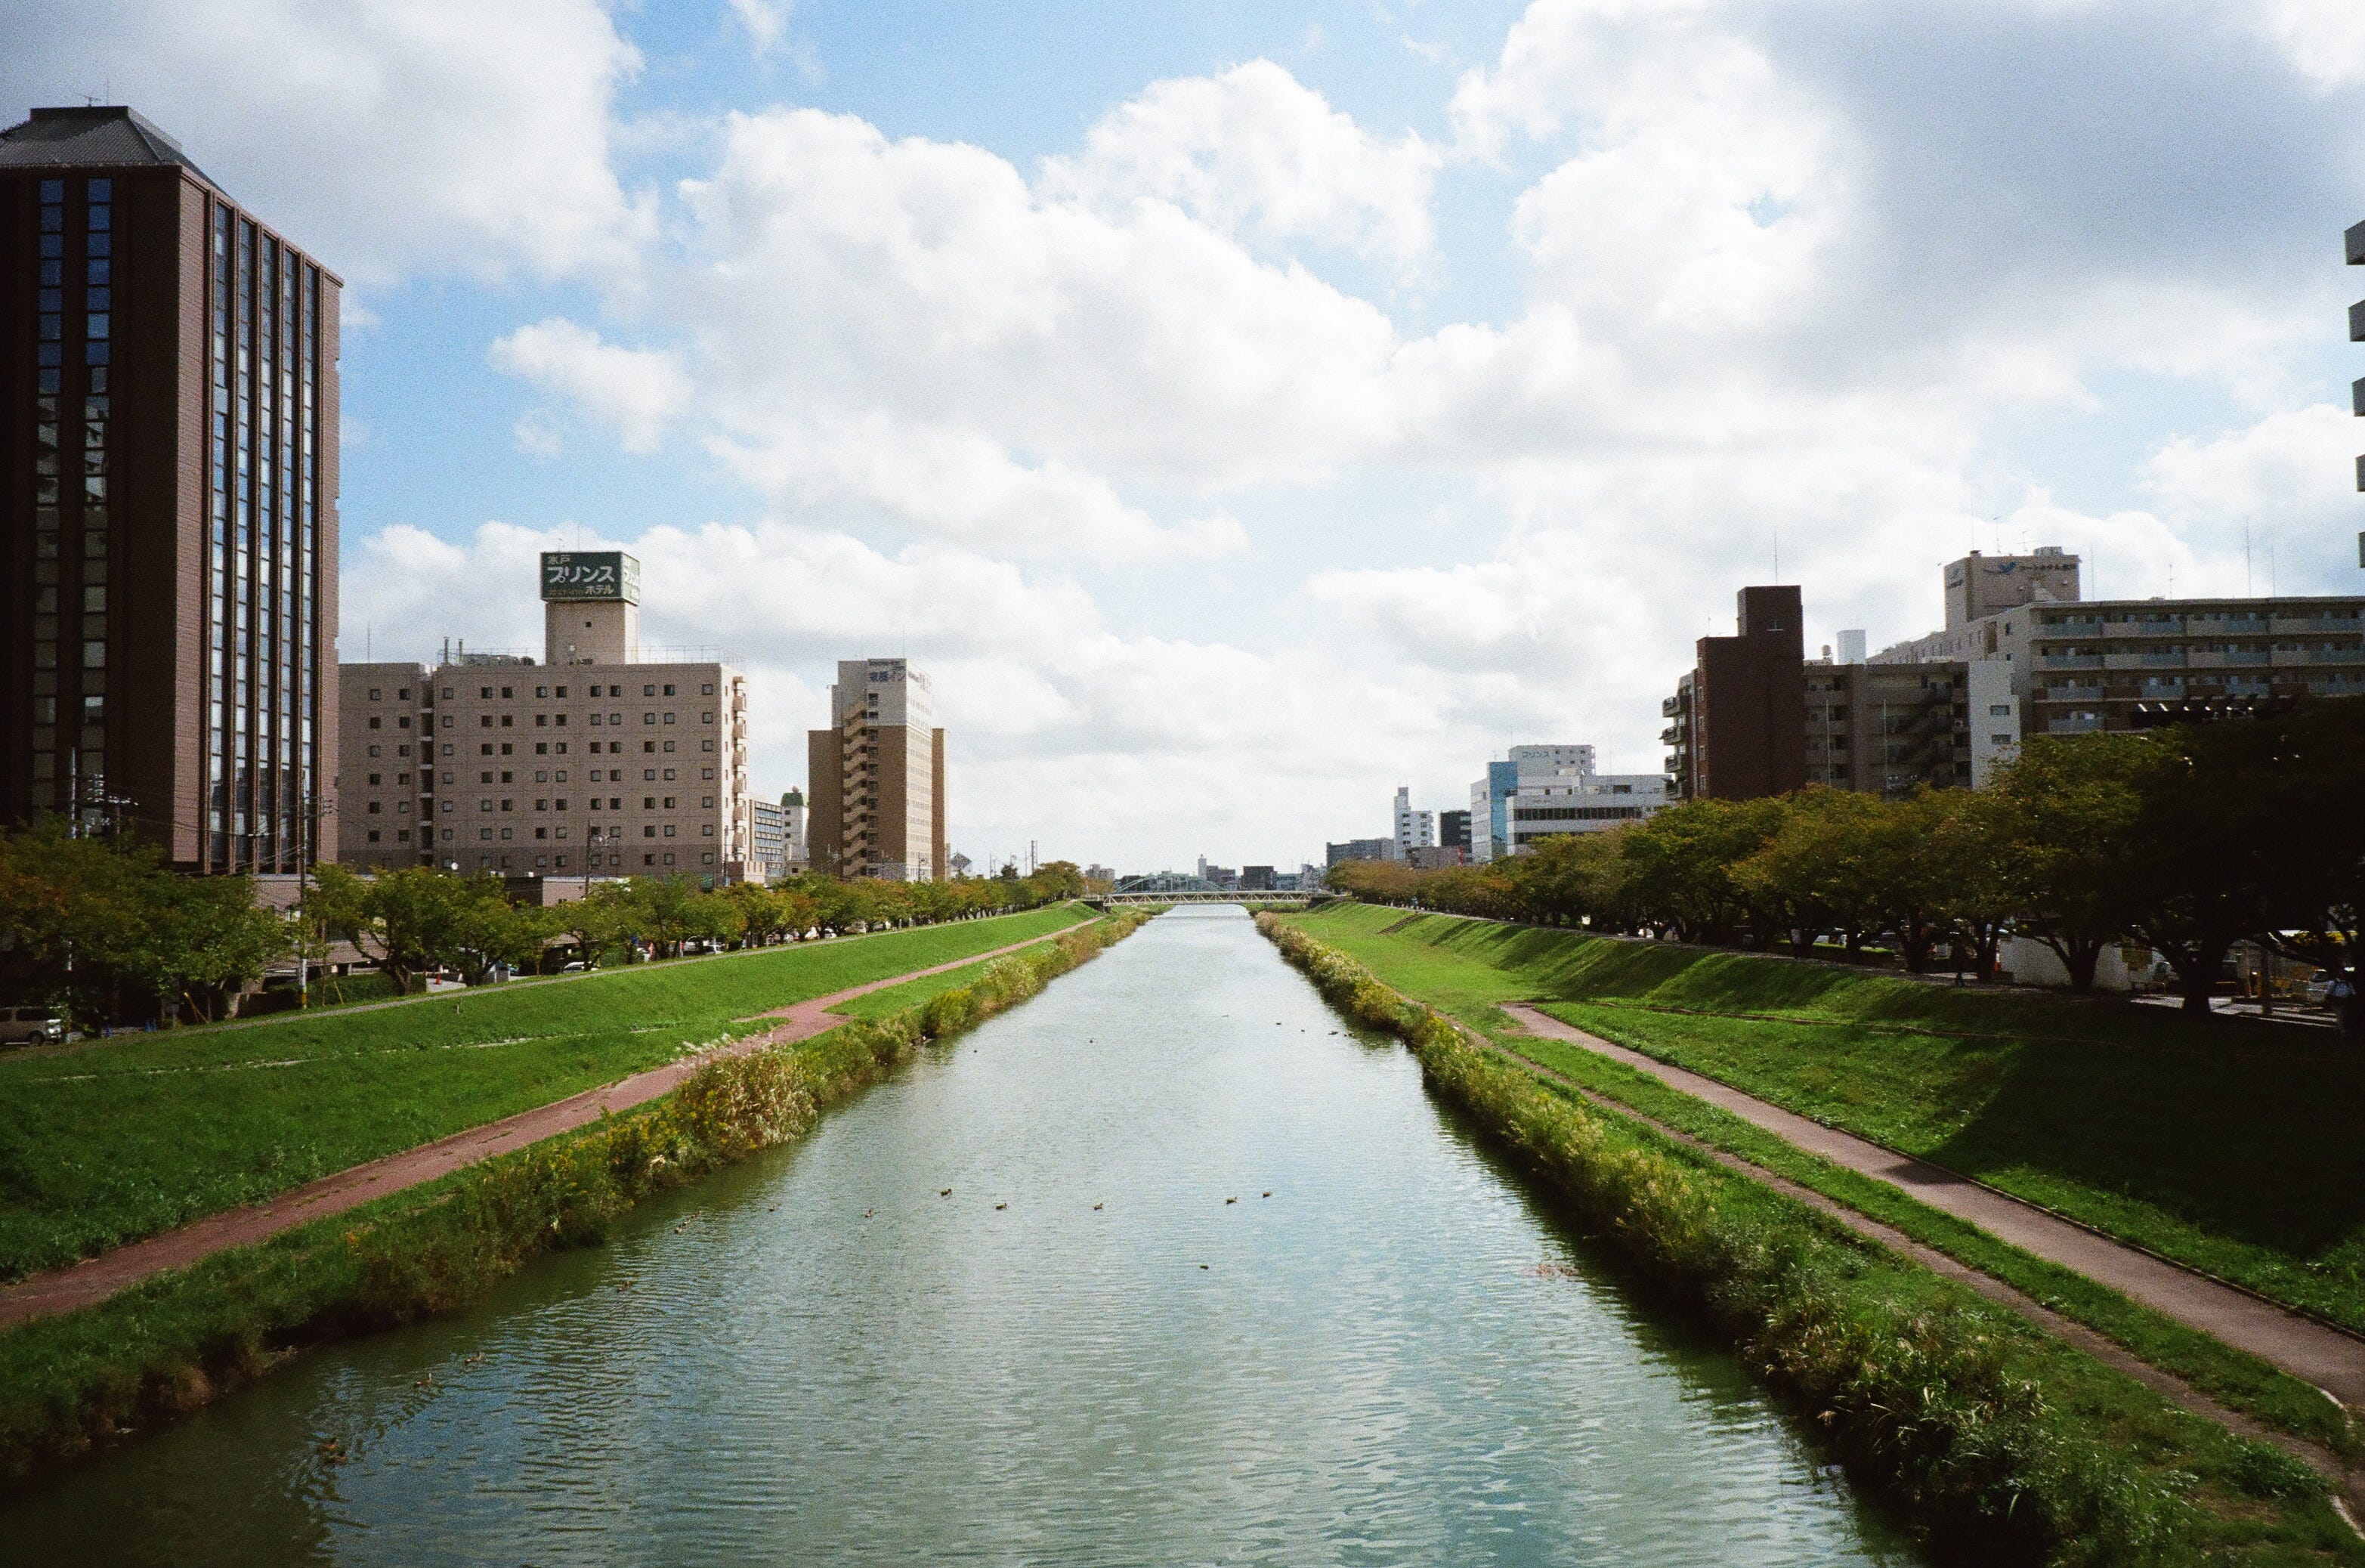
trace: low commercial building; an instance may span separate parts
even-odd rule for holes
[[[1464,810],[1440,812],[1438,817],[1439,848],[1462,851],[1462,862],[1466,864],[1470,857],[1472,812]]]
[[[1662,775],[1599,775],[1587,770],[1525,777],[1510,803],[1510,855],[1528,853],[1540,840],[1569,834],[1595,833],[1647,820],[1669,802],[1667,779]]]
[[[638,562],[622,553],[544,553],[545,655],[540,664],[529,655],[463,652],[438,666],[367,664],[347,666],[364,699],[341,724],[340,844],[355,866],[431,864],[513,877],[687,875],[723,883],[750,876],[752,824],[746,785],[747,711],[745,676],[723,659],[644,659],[637,635]]]
[[[1375,861],[1388,859],[1394,843],[1389,839],[1369,838],[1326,844],[1326,868],[1354,861]]]
[[[1488,762],[1485,778],[1472,783],[1469,818],[1469,859],[1474,863],[1483,863],[1512,853],[1511,801],[1519,791],[1523,777],[1591,775],[1595,766],[1595,748],[1588,745],[1529,745],[1511,747],[1505,760]]]

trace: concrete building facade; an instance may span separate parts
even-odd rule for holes
[[[2145,728],[2185,718],[2248,711],[2261,703],[2303,697],[2365,696],[2365,596],[2093,601],[2034,610],[2026,661],[2028,734],[2057,734]]]
[[[185,870],[287,874],[332,851],[319,820],[333,790],[336,698],[339,279],[230,198],[171,138],[127,106],[43,108],[0,134],[0,823],[71,811],[119,822]]]
[[[935,725],[928,679],[901,658],[840,661],[832,692],[832,728],[809,731],[810,810],[807,834],[809,861],[814,869],[843,877],[872,877],[899,880],[940,880],[949,875],[945,808],[944,731]]]
[[[543,557],[548,644],[542,663],[523,655],[463,653],[439,666],[366,664],[350,667],[358,699],[341,730],[340,857],[362,868],[427,864],[513,877],[691,876],[719,883],[753,877],[753,827],[746,778],[747,711],[745,676],[722,659],[644,658],[637,638],[637,562],[612,551],[597,558],[555,552]],[[600,579],[568,577],[589,565]]]
[[[1910,663],[1812,664],[1806,668],[1805,766],[1809,783],[1888,796],[1908,794],[1915,786],[1984,788],[1997,765],[2017,752],[2020,736],[2019,709],[2012,689],[2011,666],[1999,659]]]

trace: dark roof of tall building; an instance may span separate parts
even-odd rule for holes
[[[179,165],[210,185],[212,182],[174,140],[126,105],[32,108],[29,118],[0,133],[0,167],[39,165],[77,166]]]

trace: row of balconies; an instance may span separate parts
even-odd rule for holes
[[[2332,612],[2295,616],[2277,615],[2215,616],[2165,614],[2140,620],[2106,621],[2091,616],[2043,621],[2037,627],[2038,635],[2048,638],[2140,639],[2192,634],[2217,637],[2259,636],[2326,633],[2355,633],[2365,629],[2365,615]]]

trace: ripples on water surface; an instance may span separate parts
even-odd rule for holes
[[[0,1560],[86,1563],[746,1563],[1093,1562],[1808,1564],[1916,1562],[1778,1420],[1727,1357],[1642,1315],[1499,1168],[1441,1119],[1399,1047],[1356,1041],[1234,908],[1172,913],[1030,1002],[826,1118],[813,1135],[649,1209],[616,1245],[540,1261],[474,1312],[321,1352],[182,1426],[97,1462],[0,1518]],[[331,1438],[355,1457],[333,1467],[319,1452]]]

